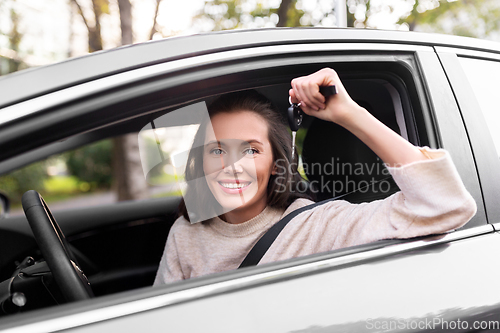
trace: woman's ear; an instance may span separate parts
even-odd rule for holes
[[[271,170],[271,175],[276,175],[277,171],[277,166],[275,161],[273,164],[272,172]]]

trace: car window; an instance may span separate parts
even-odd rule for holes
[[[31,190],[36,190],[42,195],[53,211],[81,208],[111,204],[120,201],[117,192],[117,184],[120,176],[116,173],[123,172],[129,172],[116,167],[117,160],[122,161],[124,152],[116,147],[116,141],[121,139],[121,137],[100,140],[75,149],[51,156],[0,176],[0,190],[8,196],[10,203],[10,216],[19,216],[24,214],[21,204],[21,198],[24,192]],[[146,194],[138,198],[143,199],[180,195],[179,189],[176,185],[175,176],[170,172],[163,173],[161,178],[154,178],[156,186],[147,186],[140,163],[139,149],[131,149],[127,154],[136,155],[135,159],[138,163],[139,171],[138,176],[136,171],[135,182],[143,183],[146,188]],[[179,126],[170,128],[166,136],[176,140],[167,140],[168,144],[164,145],[167,155],[177,147],[181,147],[180,142],[184,142],[183,133],[189,133],[189,126],[185,128]],[[128,138],[138,142],[138,133],[128,134]],[[153,137],[151,143],[156,144]],[[165,170],[169,171],[167,166]]]
[[[8,197],[11,203],[10,216],[22,215],[21,198],[24,192],[31,190],[37,190],[54,210],[91,206],[92,201],[95,205],[114,202],[115,198],[111,191],[112,183],[112,140],[105,139],[74,150],[51,156],[13,171],[0,177],[0,188]]]
[[[75,149],[51,156],[13,171],[0,177],[0,190],[7,194],[11,202],[10,216],[23,215],[20,199],[26,190],[35,189],[41,193],[53,211],[95,206],[117,202],[115,173],[119,172],[113,162],[117,154],[124,154],[115,148],[117,138],[106,138]],[[345,199],[352,202],[370,201],[388,196],[398,190],[380,160],[357,139],[338,126],[324,123],[306,115],[303,124],[296,135],[296,147],[299,154],[299,162],[298,171],[304,180],[312,184],[317,201],[351,193]],[[142,163],[141,176],[147,187],[147,196],[141,199],[182,195],[184,171],[186,159],[199,125],[199,117],[206,108],[205,101],[177,109],[148,123],[140,132],[129,135],[139,145],[133,152]],[[386,81],[362,80],[348,81],[344,82],[354,99],[398,133],[408,139],[400,95],[395,88]],[[374,180],[379,182],[376,188],[364,189]],[[362,169],[353,170],[357,163],[364,163]],[[330,142],[346,142],[350,145],[326,144]],[[317,147],[323,148],[321,152],[315,151]],[[325,156],[325,148],[330,149]],[[332,127],[325,130],[323,126]],[[317,167],[320,162],[323,166]]]
[[[498,131],[500,124],[500,109],[497,98],[498,90],[500,83],[500,61],[487,60],[464,57],[458,57],[459,60],[471,85],[473,91],[480,106],[482,114],[484,115],[491,136],[492,136],[498,156],[500,156],[500,131]]]
[[[304,180],[304,188],[309,187],[316,201],[320,201],[342,196],[344,200],[357,203],[382,199],[396,192],[398,188],[383,163],[371,150],[352,134],[340,126],[305,115],[302,126],[297,132],[295,142],[298,153],[298,171]],[[164,182],[178,181],[177,189],[181,195],[186,187],[184,180],[185,165],[196,133],[199,127],[199,120],[207,114],[205,102],[190,105],[165,114],[148,123],[139,133],[139,144],[144,172],[150,188],[162,188]],[[385,80],[346,80],[345,84],[352,97],[362,106],[397,133],[408,139],[408,135],[400,95],[397,89]],[[260,92],[265,94],[267,90],[263,89]],[[288,134],[292,136],[290,129]]]

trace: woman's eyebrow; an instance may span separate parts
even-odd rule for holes
[[[249,144],[256,143],[262,145],[263,145],[263,143],[255,139],[251,139],[253,140],[247,140],[243,142],[243,144],[246,143],[251,143]]]
[[[239,140],[241,141],[241,145],[256,143],[262,145],[264,144],[258,140],[254,139],[250,139],[252,140]],[[216,140],[212,140],[205,144],[206,145],[216,144],[219,145],[225,145],[224,140],[220,141]]]
[[[220,146],[224,145],[224,143],[220,141],[216,140],[213,140],[205,144],[206,146],[209,145],[215,144],[219,146]]]

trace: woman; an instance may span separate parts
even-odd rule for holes
[[[237,93],[222,97],[209,108],[210,122],[201,125],[195,139],[195,146],[201,142],[201,149],[191,150],[186,171],[186,180],[198,181],[189,185],[181,209],[182,216],[172,226],[154,284],[159,284],[237,268],[258,239],[273,225],[288,213],[312,203],[297,187],[301,177],[292,169],[290,141],[286,128],[266,101],[252,93]],[[301,104],[302,110],[309,115],[339,124],[357,136],[385,162],[401,191],[383,200],[355,205],[341,200],[331,201],[301,213],[289,222],[261,260],[264,263],[390,238],[406,238],[450,231],[463,225],[475,214],[476,204],[463,185],[447,151],[415,147],[388,128],[350,98],[334,70],[326,68],[307,76],[293,79],[290,94],[292,102]],[[319,86],[337,85],[338,94],[326,99],[319,92]],[[197,199],[204,191],[209,194],[202,200]]]

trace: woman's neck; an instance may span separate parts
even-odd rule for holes
[[[226,213],[221,216],[221,219],[228,223],[235,224],[239,224],[247,221],[255,217],[261,213],[265,209],[267,205],[266,201],[253,205],[247,208],[238,208]]]

